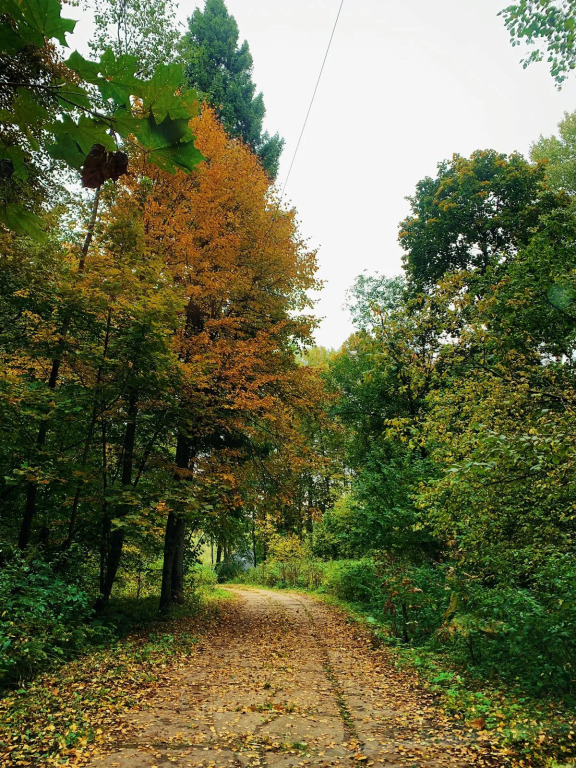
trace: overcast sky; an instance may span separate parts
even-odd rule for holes
[[[576,78],[557,91],[545,65],[532,65],[525,70],[520,66],[521,49],[513,48],[498,12],[508,0],[346,0],[315,102],[286,190],[286,199],[298,209],[302,232],[319,251],[320,278],[326,282],[315,311],[324,319],[316,335],[318,344],[337,348],[352,330],[344,304],[346,291],[360,272],[394,275],[401,271],[401,250],[397,242],[398,222],[408,214],[406,196],[412,194],[419,179],[436,173],[436,163],[455,154],[468,155],[476,149],[492,148],[507,153],[517,150],[525,154],[540,134],[551,135],[566,111],[576,110]],[[225,0],[239,26],[241,38],[248,40],[254,59],[254,79],[264,96],[267,111],[266,126],[271,133],[278,131],[286,140],[278,181],[282,186],[296,145],[341,0]],[[200,3],[181,1],[177,16],[184,21]]]

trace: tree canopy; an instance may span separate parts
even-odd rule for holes
[[[491,266],[496,266],[511,256],[525,242],[547,204],[543,166],[532,165],[517,154],[507,156],[492,150],[474,152],[469,159],[456,155],[450,160],[439,164],[437,178],[426,177],[417,184],[416,193],[410,200],[412,212],[400,225],[400,242],[406,253],[404,263],[409,280],[420,289],[429,288],[447,273],[462,270],[484,272]]]

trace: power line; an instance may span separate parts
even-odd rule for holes
[[[302,139],[312,108],[329,53],[334,35],[337,27],[343,6],[345,0],[341,0],[336,18],[332,30],[313,93],[299,137],[288,171],[286,178],[281,189],[280,202],[283,200],[284,194]]]
[[[262,253],[264,253],[268,244],[272,231],[273,226],[278,219],[285,191],[302,139],[311,111],[325,66],[344,3],[344,0],[340,0],[339,8],[331,33],[320,70],[302,127],[296,147],[292,157],[288,172],[285,180],[282,186],[280,194],[276,201],[267,231],[262,246]]]

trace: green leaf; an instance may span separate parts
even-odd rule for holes
[[[23,37],[10,24],[4,23],[0,25],[0,50],[9,55],[13,55],[30,43]]]
[[[86,156],[76,141],[68,134],[62,134],[57,137],[56,143],[47,146],[47,152],[53,159],[62,160],[70,166],[78,170],[82,167]]]
[[[43,230],[44,224],[43,220],[31,212],[26,210],[21,204],[7,204],[0,207],[0,222],[7,228],[21,235],[26,235],[37,241],[42,242],[46,240],[47,236]]]
[[[138,117],[130,110],[120,106],[113,114],[111,118],[113,122],[115,131],[123,137],[127,137],[131,134],[135,134],[143,118]]]
[[[171,173],[181,170],[187,173],[192,171],[204,158],[202,154],[194,145],[193,140],[182,144],[178,144],[160,149],[152,150],[148,158],[151,162],[161,169]]]
[[[14,175],[18,178],[23,180],[28,178],[28,172],[26,168],[26,154],[22,148],[16,145],[10,145],[6,146],[0,146],[0,158],[12,161],[14,169]]]
[[[49,113],[37,100],[33,93],[25,88],[21,87],[17,89],[16,96],[12,104],[12,123],[24,126],[38,125],[49,118]]]
[[[74,83],[66,83],[61,84],[56,93],[56,97],[61,107],[68,110],[72,107],[77,107],[81,109],[88,110],[93,108],[93,102],[87,92],[86,89]]]
[[[109,126],[107,122],[93,119],[82,114],[77,123],[68,115],[64,115],[61,121],[57,121],[46,127],[52,131],[56,139],[55,143],[47,147],[48,154],[55,159],[63,160],[76,169],[81,168],[88,153],[94,144],[101,144],[108,150],[116,150],[116,145],[109,131]]]
[[[171,145],[184,139],[194,138],[189,130],[187,120],[178,120],[174,121],[167,117],[161,123],[157,123],[153,116],[141,120],[135,132],[137,137],[145,148],[154,149],[160,149]]]
[[[19,7],[23,19],[28,29],[42,37],[50,38],[56,38],[63,46],[67,46],[65,35],[73,32],[77,21],[61,18],[61,3],[57,0],[22,0]],[[30,42],[36,42],[39,37],[35,36]],[[40,45],[44,44],[42,39]]]
[[[97,82],[99,75],[100,68],[99,63],[84,58],[79,52],[75,50],[64,63],[70,69],[76,72],[82,80],[91,83]]]
[[[74,51],[65,63],[69,68],[73,70],[85,81],[97,87],[104,100],[112,100],[119,106],[130,107],[130,96],[142,97],[143,84],[135,75],[139,67],[139,63],[136,57],[126,54],[116,57],[111,49],[106,49],[98,63],[84,58],[78,51]]]
[[[157,122],[161,122],[167,117],[174,119],[190,119],[194,100],[189,98],[186,103],[177,92],[184,79],[184,72],[182,66],[177,64],[159,64],[156,69],[151,79],[143,83],[142,96],[144,109],[152,113]]]

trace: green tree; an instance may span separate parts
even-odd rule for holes
[[[523,41],[532,46],[537,46],[523,61],[523,66],[527,67],[530,63],[543,61],[546,52],[551,74],[559,88],[576,65],[576,3],[572,0],[520,0],[520,2],[509,6],[500,12],[511,35],[512,45],[517,46]]]
[[[173,6],[165,0],[152,0],[148,3],[141,0],[95,0],[94,7],[95,33],[89,42],[89,48],[98,57],[109,47],[117,57],[123,54],[130,54],[138,57],[139,65],[139,75],[148,78],[152,76],[157,66],[175,61],[177,57],[177,46],[180,36],[175,24],[175,11]]]
[[[347,293],[348,306],[354,325],[361,330],[369,330],[383,323],[388,312],[401,307],[403,293],[405,289],[405,279],[401,276],[390,278],[379,275],[370,275],[362,274],[357,277],[352,287]]]
[[[416,290],[430,290],[447,272],[468,271],[484,274],[490,266],[494,267],[504,262],[523,244],[529,240],[531,229],[536,226],[539,216],[551,205],[543,184],[544,166],[533,166],[517,154],[507,156],[493,150],[475,151],[469,159],[456,155],[450,160],[439,164],[437,178],[427,177],[417,184],[416,193],[410,200],[412,212],[400,225],[400,242],[406,253],[404,264],[411,287]]]
[[[530,157],[535,162],[546,161],[546,179],[550,187],[558,191],[565,191],[572,195],[576,195],[576,113],[565,113],[564,119],[558,125],[558,136],[541,137],[531,146]]]
[[[271,178],[276,177],[284,140],[276,133],[273,137],[262,131],[265,108],[262,93],[256,94],[256,87],[252,79],[253,60],[246,40],[239,46],[239,31],[236,21],[228,12],[223,0],[206,0],[204,11],[196,9],[189,20],[189,30],[184,39],[183,52],[187,64],[186,73],[188,84],[197,90],[216,110],[222,124],[229,135],[242,139],[258,156],[264,169]]]
[[[430,474],[430,465],[420,435],[420,425],[426,411],[426,397],[432,386],[436,358],[441,345],[439,339],[443,327],[441,307],[431,299],[407,304],[403,296],[401,279],[359,276],[351,292],[351,312],[365,328],[352,335],[332,362],[326,377],[329,388],[337,395],[330,409],[333,417],[343,426],[346,436],[346,461],[353,473],[351,507],[355,511],[354,544],[357,554],[375,549],[404,550],[417,557],[433,546],[430,536],[422,527],[415,528],[420,517],[412,496],[420,482]]]

